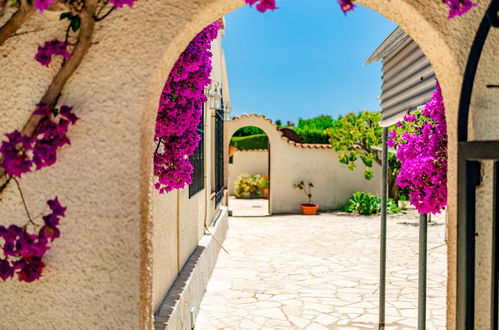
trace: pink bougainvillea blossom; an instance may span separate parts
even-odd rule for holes
[[[273,10],[277,9],[275,0],[245,0],[247,4],[251,5],[250,6],[255,4],[256,2],[256,7],[258,11],[262,12],[262,13],[268,10]]]
[[[20,227],[16,225],[11,225],[8,227],[0,226],[0,242],[4,242],[0,245],[3,257],[0,256],[0,278],[4,281],[16,275],[20,281],[31,282],[39,279],[42,275],[44,264],[42,259],[46,252],[50,249],[49,243],[61,235],[58,227],[60,218],[65,216],[66,207],[61,206],[56,196],[54,199],[47,202],[51,211],[50,213],[43,217],[44,224],[36,235],[28,233],[28,226]]]
[[[42,12],[46,9],[52,4],[56,1],[54,0],[34,0],[33,4],[35,8]]]
[[[51,62],[53,56],[61,56],[64,58],[68,58],[72,56],[72,54],[66,50],[68,44],[66,42],[62,42],[58,40],[53,40],[45,42],[44,46],[39,46],[34,59],[44,66],[48,66]]]
[[[4,169],[6,173],[12,176],[19,177],[23,174],[31,171],[33,163],[32,155],[34,147],[33,148],[34,139],[24,135],[16,130],[14,132],[5,134],[7,140],[2,142],[0,149],[0,167]]]
[[[460,16],[468,11],[477,4],[470,1],[472,0],[442,0],[449,8],[449,14],[448,18],[450,19],[456,16]],[[257,3],[256,7],[258,11],[263,12],[269,10],[273,10],[277,9],[275,0],[245,0],[245,2],[251,6]],[[345,13],[354,9],[355,7],[353,0],[337,0],[341,10]]]
[[[450,19],[456,16],[460,16],[466,13],[467,12],[472,8],[478,4],[474,3],[469,0],[444,0],[444,4],[445,3],[448,5],[449,9],[449,14],[448,18]]]
[[[115,4],[113,5],[117,8],[120,8],[124,6],[124,5],[128,5],[129,7],[133,7],[133,5],[136,0],[109,0],[110,3]]]
[[[393,130],[387,145],[397,147],[397,158],[401,163],[401,168],[397,176],[397,183],[400,187],[409,189],[410,202],[420,213],[438,213],[446,206],[447,200],[447,134],[445,116],[445,109],[438,81],[431,100],[425,104],[421,114],[405,117],[405,122],[400,124],[400,129],[406,132],[399,134]]]
[[[210,77],[212,68],[211,61],[212,55],[210,51],[211,43],[216,37],[221,24],[217,21],[207,27],[195,37],[180,56],[171,71],[163,90],[158,109],[156,125],[155,141],[159,144],[154,156],[154,173],[157,179],[155,187],[161,193],[166,193],[176,189],[181,189],[192,183],[191,176],[194,170],[189,159],[198,146],[200,137],[196,130],[200,123],[203,104],[207,99],[204,93],[204,88],[211,82]]]
[[[79,118],[74,114],[72,106],[62,105],[59,109],[51,108],[44,104],[38,104],[34,114],[43,116],[33,138],[16,131],[6,134],[7,140],[2,142],[0,149],[0,168],[4,169],[8,175],[19,177],[23,174],[33,170],[33,165],[35,165],[37,170],[54,164],[57,159],[56,151],[66,144],[71,144],[67,135],[70,125],[74,125]]]
[[[338,0],[338,2],[342,11],[345,13],[354,9],[355,7],[352,0]]]

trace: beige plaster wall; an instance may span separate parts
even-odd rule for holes
[[[177,276],[179,270],[177,263],[177,229],[177,192],[162,195],[154,193],[152,199],[154,204],[153,209],[154,230],[153,237],[153,298],[154,310],[156,310]]]
[[[357,170],[353,171],[349,170],[347,166],[339,163],[337,153],[330,149],[309,149],[297,148],[286,143],[274,154],[272,149],[271,174],[271,190],[270,197],[272,201],[272,213],[300,213],[300,204],[309,202],[304,193],[293,189],[292,185],[301,181],[314,183],[312,190],[312,202],[320,204],[320,210],[340,209],[345,205],[348,199],[354,192],[361,191],[370,193],[380,196],[381,178],[379,165],[374,165],[374,179],[366,180],[363,175],[364,167],[360,161],[357,162]]]
[[[350,171],[347,166],[339,163],[337,153],[331,149],[314,148],[310,145],[296,144],[288,141],[271,121],[263,116],[252,114],[234,118],[228,125],[227,131],[230,136],[241,127],[250,126],[260,127],[269,136],[270,154],[270,213],[295,213],[300,212],[300,204],[309,202],[307,198],[302,191],[293,190],[292,185],[301,181],[314,183],[312,202],[318,203],[322,210],[341,209],[352,194],[358,191],[368,192],[380,196],[381,181],[380,168],[376,163],[373,169],[375,173],[373,180],[366,180],[363,175],[364,167],[359,160],[356,171]],[[268,162],[268,158],[262,157],[263,152],[257,152],[245,151],[236,153],[234,157],[234,164],[229,164],[229,183],[232,187],[234,181],[240,173],[259,174],[258,170],[263,169],[264,162]],[[239,172],[243,170],[247,172]]]
[[[235,195],[235,182],[241,174],[253,174],[268,175],[269,156],[267,150],[252,150],[248,151],[240,151],[236,152],[233,156],[233,163],[229,163],[228,168],[229,173],[228,180],[228,189],[229,195]]]
[[[152,141],[157,104],[166,76],[180,53],[197,32],[214,20],[242,6],[243,0],[141,0],[131,9],[125,8],[115,12],[97,26],[92,46],[81,66],[63,90],[60,102],[74,105],[82,119],[70,134],[72,146],[62,149],[57,165],[32,175],[27,175],[22,184],[34,214],[40,213],[46,200],[56,195],[68,206],[68,213],[62,224],[62,236],[48,253],[44,278],[36,283],[28,284],[11,281],[1,283],[2,297],[0,304],[3,325],[11,329],[54,328],[86,329],[91,328],[151,328],[153,311],[152,279],[153,267],[153,250],[152,155],[154,147]],[[456,138],[457,108],[464,67],[475,32],[489,1],[480,1],[479,5],[462,18],[447,20],[447,8],[438,0],[361,0],[360,3],[379,12],[402,27],[418,44],[429,59],[441,83],[446,104],[449,136],[449,260],[448,327],[453,330],[455,317],[456,177],[457,142]],[[24,33],[10,39],[0,48],[0,133],[21,128],[50,81],[56,67],[43,68],[32,60],[37,47],[42,41],[54,38],[63,39],[64,27],[57,12],[36,15],[18,31]],[[11,185],[2,196],[0,223],[22,223],[25,218],[16,192]],[[472,111],[477,124],[473,128],[475,137],[497,131],[498,112],[491,112],[479,119],[484,110],[474,102]],[[497,42],[486,49],[483,62],[489,75],[496,75],[499,67],[493,63]],[[486,87],[480,83],[477,93],[493,101],[491,109],[497,109],[497,100],[487,92],[481,93]]]

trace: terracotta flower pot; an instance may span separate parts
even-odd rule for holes
[[[319,205],[314,203],[310,204],[302,204],[300,207],[303,215],[316,215]]]
[[[262,188],[263,196],[264,199],[269,199],[269,188]]]

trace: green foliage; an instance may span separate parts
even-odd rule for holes
[[[327,129],[331,144],[333,149],[338,152],[338,158],[340,163],[347,165],[350,170],[356,170],[356,161],[360,158],[365,167],[364,172],[365,179],[369,180],[374,177],[374,173],[372,169],[374,162],[381,166],[381,152],[371,148],[382,145],[382,128],[378,125],[382,115],[378,112],[363,111],[358,114],[351,113],[334,121],[332,127]],[[389,161],[389,188],[390,196],[398,201],[398,188],[396,185],[396,175],[400,169],[400,163],[396,158],[395,154],[390,153],[388,157]]]
[[[237,198],[256,198],[260,197],[260,193],[262,178],[263,177],[259,175],[241,174],[237,179],[235,183],[235,194]]]
[[[381,211],[381,198],[373,195],[369,193],[361,192],[357,192],[352,195],[347,203],[344,207],[345,212],[355,212],[362,215],[370,215],[378,213]],[[396,213],[400,211],[393,199],[387,199],[387,214]]]
[[[235,147],[239,150],[245,150],[264,149],[268,149],[268,138],[266,134],[255,134],[257,135],[245,136],[234,136],[231,140],[230,145]]]
[[[377,151],[371,149],[372,146],[380,146],[382,143],[382,130],[379,124],[382,115],[378,112],[372,112],[364,111],[358,114],[350,113],[344,117],[340,116],[336,121],[334,121],[332,127],[327,129],[327,133],[330,138],[330,142],[334,150],[338,152],[339,162],[348,165],[352,171],[356,168],[355,162],[360,157],[365,166],[367,171],[372,171],[372,162],[375,161],[380,164],[379,156]],[[364,177],[372,177],[372,175],[368,174]]]
[[[260,183],[260,188],[269,188],[269,179],[268,175],[264,175],[263,174],[262,179]]]
[[[280,128],[282,126],[282,122],[280,119],[275,121],[275,125],[276,125]]]
[[[332,117],[327,115],[323,115],[310,119],[299,119],[297,127],[292,129],[302,137],[302,143],[308,143],[329,144],[329,136],[326,132],[326,129],[333,127],[333,123],[334,121]]]
[[[235,137],[249,136],[256,135],[265,134],[265,132],[261,129],[257,127],[253,126],[247,126],[239,129],[232,135]]]
[[[70,12],[65,12],[60,15],[60,20],[67,19],[71,22],[70,25],[71,29],[75,32],[78,30],[81,24],[81,20],[80,16],[76,15],[74,15]]]

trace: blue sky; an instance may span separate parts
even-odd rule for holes
[[[246,6],[226,16],[226,29],[223,43],[226,59],[233,116],[245,113],[261,113],[273,119],[290,120],[295,121],[299,118],[310,118],[322,114],[337,115],[366,109],[378,111],[381,80],[380,63],[375,63],[367,66],[362,65],[368,57],[387,36],[395,29],[396,25],[379,14],[369,9],[359,6],[345,16],[335,0],[277,0],[279,9],[273,12],[260,13],[254,8]]]

